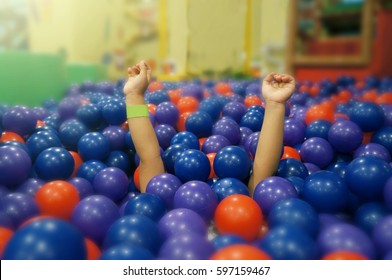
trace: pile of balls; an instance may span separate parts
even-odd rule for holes
[[[297,83],[295,92],[287,104],[281,160],[276,173],[257,184],[254,193],[250,196],[248,184],[264,115],[264,107],[259,80],[192,80],[176,82],[152,81],[145,94],[150,119],[157,136],[166,173],[157,175],[149,182],[145,194],[139,191],[139,159],[127,125],[125,104],[122,91],[123,81],[93,83],[88,81],[70,87],[61,101],[47,100],[39,107],[0,105],[0,255],[2,259],[100,259],[104,260],[115,259],[273,259],[277,260],[348,259],[392,259],[392,79],[371,77],[359,81],[347,76],[341,76],[335,81],[325,79],[319,82],[301,81]]]

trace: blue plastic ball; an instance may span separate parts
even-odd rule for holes
[[[77,177],[80,177],[86,179],[90,182],[93,183],[94,178],[98,172],[102,170],[108,166],[102,162],[98,160],[89,160],[84,162],[83,162],[79,168],[76,174]]]
[[[58,136],[55,132],[47,131],[40,131],[36,132],[29,137],[26,142],[26,146],[29,150],[31,152],[31,156],[33,160],[43,151],[46,149],[54,147],[62,147],[63,145],[62,140],[60,138],[61,133],[62,133],[60,129],[60,133]],[[64,146],[66,146],[67,147],[70,143],[65,140],[64,142]],[[72,137],[76,137],[76,135],[72,135]]]
[[[211,241],[214,247],[215,251],[217,251],[228,246],[235,244],[247,244],[247,241],[241,237],[236,235],[226,234],[222,234],[224,235],[219,235],[213,238]]]
[[[199,111],[194,112],[189,115],[185,122],[185,126],[186,130],[191,132],[197,136],[198,138],[207,137],[211,135],[213,124],[213,120],[211,117],[207,112],[199,110]]]
[[[83,234],[70,223],[63,220],[52,218],[44,218],[37,221],[34,221],[20,228],[16,231],[8,242],[4,250],[3,258],[11,260],[84,260],[87,258],[87,254]]]
[[[110,142],[102,133],[98,132],[89,132],[80,138],[77,146],[79,155],[81,156],[84,161],[93,160],[97,160],[104,161],[110,153]]]
[[[172,139],[170,144],[172,145],[181,144],[189,148],[190,149],[199,149],[199,148],[200,145],[199,140],[195,134],[191,132],[187,131],[183,131],[176,134]]]
[[[383,128],[382,128],[375,132],[372,137],[371,140],[371,142],[380,144],[381,145],[388,149],[389,152],[392,156],[392,136],[391,138],[392,132],[392,126],[388,126]]]
[[[305,179],[303,192],[302,196],[304,200],[314,207],[318,212],[331,213],[335,213],[345,209],[346,206],[347,208],[349,191],[348,187],[343,178],[331,171],[321,170],[310,175]]]
[[[69,178],[73,172],[75,164],[74,160],[72,156],[69,151],[63,148],[57,147],[49,148],[41,152],[37,157],[34,164],[34,169],[38,177],[39,178],[47,181],[56,180],[65,180]]]
[[[165,168],[166,171],[172,174],[174,174],[175,173],[174,166],[176,160],[178,156],[179,156],[185,151],[189,149],[185,144],[173,144],[167,148],[164,152],[162,156],[162,158]]]
[[[220,178],[225,178],[230,177],[235,178],[241,180],[248,178],[251,168],[251,161],[248,155],[244,149],[234,145],[230,145],[223,148],[216,154],[213,165],[213,168],[216,174]]]
[[[348,164],[345,175],[345,180],[349,189],[355,194],[362,199],[366,201],[381,199],[383,192],[384,187],[387,181],[392,175],[392,166],[383,160],[379,158],[371,156],[363,156],[355,159]]]
[[[155,259],[154,255],[147,249],[141,246],[136,244],[129,243],[123,242],[108,248],[102,252],[99,258],[101,260],[151,260]]]
[[[383,204],[379,202],[369,202],[363,204],[356,210],[355,215],[355,224],[361,228],[363,230],[369,234],[371,234],[374,228],[379,222],[379,221],[385,217],[389,214],[389,211],[387,207]]]
[[[384,113],[382,108],[378,104],[371,102],[357,102],[352,108],[350,112],[350,119],[354,122],[365,132],[376,131],[382,127],[384,122]]]
[[[129,215],[138,214],[143,215],[151,219],[156,222],[160,220],[166,212],[166,207],[164,201],[157,196],[153,194],[149,193],[142,193],[130,199],[129,199],[124,209],[124,215]]]
[[[70,150],[77,151],[77,146],[78,142],[81,137],[89,132],[88,128],[81,122],[75,119],[70,119],[68,120],[63,122],[60,126],[59,130],[58,137],[61,141],[64,147]],[[46,146],[45,144],[46,148],[56,146],[58,147],[62,145],[55,142],[54,144],[48,143]],[[30,139],[34,139],[32,135],[28,141],[32,141]],[[51,136],[47,134],[46,136],[48,137]],[[54,138],[56,137],[52,136],[50,137]],[[38,132],[37,137],[39,134]]]
[[[309,175],[308,170],[304,164],[299,160],[292,158],[288,158],[286,159],[280,160],[276,174],[278,176],[286,178],[289,177],[295,176],[304,179]]]
[[[101,106],[97,104],[89,103],[91,104],[87,104],[80,106],[76,113],[76,118],[88,128],[92,130],[96,129],[100,127],[104,124],[104,120]]]
[[[211,168],[209,160],[207,156],[202,152],[198,150],[190,149],[180,154],[176,159],[174,166],[175,174],[182,182],[186,182],[194,180],[207,181],[210,173]]]
[[[249,191],[246,185],[241,181],[235,178],[232,178],[228,177],[226,178],[218,179],[217,181],[213,183],[211,187],[217,196],[219,202],[226,197],[230,195],[237,194],[243,194],[249,196]]]
[[[102,106],[102,114],[104,119],[108,124],[113,125],[120,125],[126,121],[126,107],[124,101],[116,99],[112,99],[106,103]]]
[[[314,137],[319,137],[328,140],[328,134],[329,130],[332,125],[332,123],[326,120],[323,120],[319,119],[321,120],[316,120],[310,123],[309,124],[305,129],[305,138],[308,139]]]

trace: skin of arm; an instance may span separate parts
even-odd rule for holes
[[[275,173],[279,164],[282,150],[286,101],[290,98],[294,91],[295,87],[295,80],[291,75],[271,73],[264,78],[262,85],[262,94],[265,101],[265,110],[263,123],[258,142],[255,156],[252,174],[248,185],[250,192],[252,195],[256,187],[259,182]]]
[[[149,117],[128,118],[128,124],[130,132],[136,151],[140,158],[139,170],[140,188],[140,192],[145,192],[148,183],[154,176],[165,172],[163,162],[160,153],[160,147],[153,127],[149,118]],[[134,66],[128,68],[128,78],[124,86],[123,90],[125,97],[126,106],[139,105],[144,105],[144,94],[151,78],[151,68],[143,60]]]

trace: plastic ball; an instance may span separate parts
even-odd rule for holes
[[[195,134],[191,132],[187,131],[183,131],[178,133],[173,137],[171,141],[171,145],[181,144],[189,148],[190,149],[199,149],[199,140]]]
[[[155,119],[157,123],[162,124],[167,124],[173,126],[174,128],[179,118],[179,111],[177,107],[171,102],[163,102],[158,105],[155,112]]]
[[[115,167],[120,169],[129,175],[130,174],[134,171],[135,167],[129,156],[132,153],[126,153],[122,151],[111,151],[105,162],[105,164],[109,167]]]
[[[262,102],[259,96],[253,95],[249,95],[245,97],[244,102],[245,106],[249,108],[250,107],[256,105],[262,105]]]
[[[201,236],[206,236],[207,232],[207,226],[203,218],[199,214],[194,211],[190,209],[184,208],[177,208],[169,211],[159,220],[158,224],[158,228],[161,235],[164,240],[172,236],[180,235],[188,233],[197,234]]]
[[[146,193],[153,194],[157,196],[164,202],[166,209],[172,209],[174,196],[177,190],[183,183],[175,176],[171,174],[167,173],[162,173],[164,174],[159,174],[153,177],[147,184]]]
[[[293,118],[286,118],[284,122],[284,128],[283,143],[285,146],[289,146],[293,147],[303,142],[305,137],[305,128],[306,128],[305,124],[301,121],[297,119]]]
[[[321,168],[326,167],[332,160],[334,156],[334,151],[330,143],[326,140],[322,138],[318,137],[314,137],[308,139],[303,142],[300,148],[300,155],[303,162],[307,162],[312,163],[316,165]]]
[[[235,178],[241,180],[248,178],[251,168],[251,161],[249,157],[244,149],[237,146],[232,145],[222,148],[216,155],[214,161],[213,168],[216,175],[220,178],[225,178],[230,177]]]
[[[305,165],[299,160],[292,158],[288,158],[286,159],[280,160],[276,174],[277,176],[286,178],[288,177],[295,176],[304,179],[308,176],[308,171]]]
[[[124,242],[138,245],[148,250],[154,254],[159,250],[161,243],[161,238],[158,229],[157,225],[154,221],[147,217],[139,214],[135,214],[133,215],[123,216],[114,222],[107,231],[104,242],[104,248],[109,248]]]
[[[6,146],[0,146],[0,184],[7,186],[17,185],[25,181],[30,175],[32,168],[32,164],[31,159],[27,153],[21,148],[12,146]]]
[[[37,203],[35,199],[30,195],[23,193],[14,192],[8,194],[1,198],[0,203],[0,207],[1,211],[5,213],[11,219],[13,227],[17,227],[25,221],[34,216],[39,214],[39,208]]]
[[[76,151],[77,149],[77,144],[80,138],[84,135],[89,132],[88,128],[82,123],[75,119],[71,119],[66,121],[61,124],[59,130],[58,137],[65,148]],[[51,143],[49,142],[45,145],[45,142],[37,142],[37,138],[35,145],[40,144],[45,146],[40,149],[38,147],[33,150],[39,150],[34,153],[36,153],[43,150],[43,148],[48,148],[56,146],[57,147],[61,146],[58,142]],[[35,138],[33,138],[34,134],[29,138],[28,142],[30,142],[29,146],[32,146]],[[52,141],[57,139],[49,134],[45,137],[51,139],[48,137],[54,138]],[[38,131],[38,133],[36,133],[36,137],[40,135]],[[41,137],[40,141],[44,140],[44,137]]]
[[[63,144],[59,137],[60,133],[58,136],[55,132],[49,131],[38,131],[30,136],[27,140],[26,143],[27,148],[30,150],[32,159],[34,159],[43,151],[49,148],[56,147],[62,147],[63,145]],[[64,140],[64,146],[68,146],[69,142],[65,141]],[[76,138],[76,134],[71,136]]]
[[[186,119],[185,124],[186,130],[191,132],[197,136],[198,138],[210,136],[212,131],[213,125],[213,121],[211,117],[207,112],[202,111],[198,111],[194,112]]]
[[[188,113],[195,112],[199,107],[199,102],[197,98],[190,96],[184,96],[179,99],[177,103],[177,107],[179,111],[180,115],[184,113]]]
[[[391,126],[387,126],[387,127],[382,128],[375,132],[371,138],[371,142],[376,143],[382,145],[386,148],[387,148],[391,155],[392,155],[392,136],[391,138],[392,132],[392,128]]]
[[[268,224],[271,229],[279,225],[289,225],[296,226],[309,233],[313,237],[317,235],[319,228],[319,221],[318,214],[312,206],[305,201],[297,198],[290,198],[281,200],[274,204],[270,211],[268,215]]]
[[[375,143],[368,143],[360,146],[355,150],[353,157],[356,158],[362,156],[373,156],[378,157],[386,161],[387,162],[391,162],[391,156],[388,150],[383,146],[379,144]]]
[[[321,170],[310,175],[305,179],[302,197],[307,202],[311,205],[319,212],[331,213],[335,213],[345,209],[348,203],[348,197],[349,191],[344,179],[335,173],[330,171]]]
[[[59,180],[55,180],[57,181],[52,181],[45,184],[36,192],[35,198],[40,209],[40,213],[43,215],[48,215],[64,219],[70,219],[73,211],[80,199],[79,194],[77,190],[71,183],[65,181]]]
[[[37,178],[29,178],[24,182],[16,187],[14,191],[16,192],[25,193],[30,195],[34,197],[36,192],[41,188],[41,186],[45,184],[45,181]]]
[[[87,255],[84,239],[82,233],[71,224],[63,220],[54,218],[45,218],[30,223],[18,229],[13,235],[5,248],[3,258],[11,260],[82,260],[86,259]]]
[[[174,144],[170,146],[163,152],[162,158],[165,168],[166,171],[170,173],[175,173],[174,167],[176,159],[185,151],[189,149],[185,144]]]
[[[208,137],[204,142],[201,149],[205,154],[212,153],[216,153],[220,151],[223,148],[230,145],[230,141],[224,136],[220,135],[212,135]]]
[[[231,145],[237,145],[240,141],[241,132],[240,131],[240,126],[232,119],[228,118],[224,118],[219,120],[213,125],[212,132],[212,134],[217,135],[221,135],[225,137],[230,141]]]
[[[257,244],[258,247],[265,252],[275,260],[314,260],[319,258],[319,251],[316,243],[308,233],[297,227],[290,225],[279,225],[269,230],[266,234]]]
[[[220,118],[222,109],[226,103],[227,100],[224,99],[224,97],[211,97],[201,101],[199,106],[199,110],[208,113],[214,122],[215,122]]]
[[[336,223],[322,229],[319,234],[317,239],[317,243],[320,250],[321,255],[325,255],[337,251],[349,251],[357,253],[363,255],[369,259],[376,259],[376,252],[375,247],[371,239],[364,231],[357,227],[353,225],[345,223]]]
[[[363,156],[355,159],[348,164],[345,175],[345,180],[349,189],[355,194],[362,199],[366,201],[378,199],[382,197],[385,184],[392,175],[392,166],[383,160],[379,158],[371,156]]]
[[[92,130],[96,129],[101,126],[104,122],[104,119],[102,113],[102,109],[100,105],[91,103],[90,104],[86,104],[79,107],[76,113],[76,117],[78,121],[79,121],[86,127]]]
[[[373,102],[357,102],[350,111],[350,119],[358,125],[364,132],[375,131],[381,128],[384,122],[384,113],[382,108],[377,104]]]
[[[224,178],[220,179],[213,183],[211,187],[217,196],[219,202],[225,198],[231,195],[236,194],[241,194],[249,196],[249,191],[246,185],[241,181],[235,178],[226,177],[228,178]]]
[[[154,127],[155,133],[156,134],[159,145],[162,149],[165,149],[169,147],[173,138],[176,134],[177,133],[174,127],[171,126],[167,124],[159,124]]]
[[[325,170],[333,172],[337,174],[343,178],[344,178],[346,170],[348,163],[344,161],[337,161],[329,164],[325,169]]]
[[[141,246],[136,244],[129,243],[123,242],[125,243],[120,243],[111,247],[110,247],[103,251],[98,260],[151,260],[155,259],[154,255],[147,249]]]
[[[253,195],[253,198],[262,210],[264,214],[268,215],[274,204],[283,199],[290,198],[294,198],[299,197],[292,183],[288,180],[284,178],[276,176],[272,176],[266,178],[258,183],[255,188]]]
[[[85,243],[87,252],[87,260],[98,260],[101,255],[101,251],[97,244],[91,240],[87,238],[84,238]]]
[[[104,161],[110,153],[110,142],[102,133],[98,132],[89,132],[80,138],[78,142],[77,149],[78,147],[78,152],[84,161],[93,160],[97,160]]]
[[[57,107],[57,111],[59,116],[61,120],[65,120],[70,119],[75,117],[78,109],[81,105],[80,98],[75,96],[71,96],[69,97],[65,97],[64,99],[60,100]]]
[[[80,201],[75,208],[72,214],[72,223],[83,233],[85,237],[89,238],[95,242],[100,245],[102,242],[108,229],[120,216],[119,208],[112,200],[104,196],[100,195],[92,195]]]
[[[389,211],[387,207],[383,204],[378,202],[368,202],[370,203],[365,203],[363,204],[356,210],[354,218],[355,218],[355,224],[369,234],[371,234],[374,228],[379,222],[383,218],[388,215]]]
[[[384,199],[385,205],[389,210],[392,210],[392,177],[388,179],[385,184],[384,189],[383,195]]]
[[[2,126],[5,131],[14,132],[22,136],[30,135],[34,131],[37,120],[35,116],[33,111],[29,108],[25,106],[21,106],[17,105],[19,106],[12,107],[7,110],[2,117]]]
[[[69,178],[73,172],[75,164],[72,156],[66,149],[58,147],[49,148],[41,152],[37,157],[34,164],[34,170],[39,178],[47,181],[54,180],[64,180]]]
[[[340,250],[342,251],[337,251],[326,254],[323,257],[322,255],[322,260],[367,260],[369,259],[365,256],[359,253],[346,250]]]
[[[110,125],[108,126],[102,130],[102,133],[109,141],[110,146],[111,150],[122,150],[126,147],[125,138],[125,134],[128,132],[119,126],[115,125]]]
[[[208,222],[212,219],[216,207],[218,203],[218,199],[216,195],[208,184],[202,181],[192,180],[181,185],[177,190],[174,196],[173,201],[173,208],[185,208],[190,209],[202,216],[205,221]]]
[[[124,198],[128,191],[128,177],[125,172],[118,168],[114,167],[108,167],[99,171],[94,178],[93,183],[94,192],[97,194],[100,194],[110,198],[114,201],[117,202]]]
[[[266,252],[254,246],[246,244],[235,244],[227,246],[217,250],[211,257],[210,260],[270,260],[271,258]]]
[[[231,234],[221,234],[223,235],[218,235],[216,236],[211,240],[213,245],[215,249],[215,251],[217,251],[229,246],[237,244],[247,244],[247,241],[243,238],[237,235]]]
[[[257,238],[263,221],[263,212],[259,206],[251,197],[241,194],[233,194],[221,200],[216,208],[214,216],[214,220],[217,231],[221,234],[233,234],[241,237],[248,241],[252,241]]]
[[[316,172],[321,170],[321,168],[320,167],[313,163],[308,162],[304,162],[304,164],[308,170],[309,175],[310,175]]]
[[[97,173],[102,170],[108,167],[107,166],[107,165],[102,162],[98,160],[89,160],[84,162],[83,162],[79,168],[76,174],[77,177],[80,177],[86,179],[91,183],[93,183],[93,181]]]
[[[186,182],[194,180],[203,181],[207,181],[210,173],[211,168],[210,167],[210,163],[206,155],[202,152],[198,150],[193,149],[189,149],[180,154],[176,159],[174,165],[175,174],[182,182]]]
[[[390,213],[388,216],[384,217],[374,226],[372,234],[372,239],[375,245],[378,252],[383,256],[387,254],[392,251],[392,236],[391,232],[392,226],[392,216]]]
[[[355,122],[348,120],[342,120],[334,123],[329,130],[328,135],[328,140],[332,147],[337,151],[343,153],[351,153],[361,145],[363,138],[363,134],[361,129]]]
[[[305,180],[299,177],[295,176],[290,176],[285,178],[291,182],[295,189],[298,195],[298,197],[302,197],[303,189],[304,184]]]
[[[332,123],[328,121],[324,120],[315,120],[307,125],[305,129],[305,138],[308,139],[314,137],[319,137],[328,140],[328,134],[329,130],[332,125]]]
[[[113,125],[120,125],[124,122],[126,121],[126,108],[125,104],[123,100],[112,99],[105,103],[102,107],[102,115],[104,119],[108,124]]]
[[[3,259],[3,254],[5,247],[10,239],[11,239],[12,235],[13,235],[14,231],[8,228],[2,227],[0,225],[0,258]]]
[[[311,106],[306,110],[305,117],[306,124],[308,125],[312,122],[318,120],[324,120],[329,122],[332,123],[334,122],[334,113],[332,108],[331,107],[320,104],[316,104]]]
[[[246,113],[247,109],[247,108],[243,103],[237,102],[229,102],[223,107],[222,112],[222,116],[225,117],[229,117],[231,118],[238,123],[241,121],[242,116]]]
[[[147,193],[142,193],[130,199],[129,199],[124,209],[124,215],[129,215],[138,214],[143,215],[151,219],[156,222],[158,222],[166,212],[166,208],[164,202],[157,196],[153,194]]]
[[[94,189],[91,183],[86,179],[79,177],[74,177],[68,180],[68,182],[72,184],[76,189],[78,192],[80,200],[81,200],[89,196],[94,194]]]

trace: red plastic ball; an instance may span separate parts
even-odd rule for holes
[[[252,95],[253,96],[249,96],[244,99],[244,105],[248,108],[252,106],[257,105],[262,106],[262,102],[260,98],[260,97]]]
[[[187,112],[193,112],[197,110],[199,106],[199,102],[195,97],[189,96],[184,96],[179,99],[177,103],[177,107],[179,111],[180,114]]]
[[[281,157],[281,161],[282,159],[293,158],[298,160],[302,160],[301,159],[299,152],[294,148],[290,146],[284,146],[283,153]]]
[[[3,253],[6,246],[9,240],[12,236],[13,235],[13,231],[11,229],[3,227],[0,227],[0,258],[2,258]]]
[[[99,247],[91,240],[87,238],[84,239],[87,251],[87,260],[98,260],[101,255],[101,251]]]
[[[66,181],[60,180],[57,180],[46,183],[36,192],[35,198],[41,211],[41,215],[47,215],[64,219],[68,220],[71,216],[74,209],[80,200],[78,190],[70,183]]]
[[[365,256],[356,252],[346,251],[337,251],[326,254],[322,258],[322,260],[366,260],[369,259]]]
[[[83,161],[79,154],[77,152],[73,151],[69,151],[72,157],[73,157],[74,163],[74,169],[72,174],[71,175],[72,178],[75,177],[76,174],[80,166],[82,165]]]
[[[16,141],[25,144],[25,142],[23,138],[18,134],[13,132],[7,131],[5,131],[1,134],[0,143],[2,143],[10,141]]]
[[[214,219],[217,230],[220,234],[235,234],[242,237],[248,241],[254,240],[258,237],[263,221],[263,215],[262,211],[256,202],[251,197],[241,194],[234,194],[223,199],[218,205],[216,209]]]
[[[268,254],[257,247],[245,244],[235,244],[223,248],[219,250],[212,255],[210,259],[213,260],[271,260],[271,258]]]

